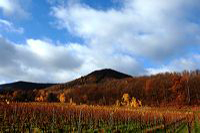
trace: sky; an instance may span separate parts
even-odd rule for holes
[[[180,72],[184,70],[194,70],[200,68],[200,1],[198,0],[141,0],[0,0],[0,83],[4,83],[18,81],[45,82],[66,82],[87,74],[95,70],[109,68],[135,76],[148,75],[166,72]]]

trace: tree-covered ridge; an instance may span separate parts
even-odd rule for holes
[[[12,100],[24,101],[55,102],[59,102],[61,97],[63,102],[68,102],[72,101],[77,104],[91,104],[108,105],[112,105],[116,103],[116,101],[121,99],[124,94],[129,94],[129,96],[141,101],[143,105],[161,106],[172,105],[200,105],[200,88],[199,90],[200,82],[200,71],[191,71],[193,72],[186,71],[179,73],[166,73],[149,76],[135,77],[131,77],[129,76],[121,78],[114,78],[117,76],[105,77],[101,78],[101,82],[97,82],[94,75],[90,74],[86,76],[75,80],[68,83],[55,85],[47,88],[24,91],[20,90],[16,90],[11,92],[6,93],[0,97],[9,98]],[[97,72],[101,74],[101,70]]]

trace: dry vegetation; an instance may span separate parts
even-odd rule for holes
[[[55,103],[0,103],[0,132],[29,132],[33,131],[38,132],[99,132],[153,132],[175,132],[179,131],[184,132],[199,132],[199,122],[200,115],[197,108],[189,111],[188,109],[180,110],[175,109],[157,108],[144,107],[136,108],[124,107],[108,106],[110,107],[81,105],[77,106],[69,104]]]

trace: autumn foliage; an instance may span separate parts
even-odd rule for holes
[[[138,106],[134,103],[140,104],[138,100],[145,106],[172,106],[176,105],[180,106],[185,105],[200,105],[200,71],[196,70],[191,72],[185,71],[181,73],[168,73],[160,74],[149,76],[136,77],[132,77],[124,75],[120,76],[114,72],[104,71],[102,75],[101,72],[93,73],[70,82],[64,84],[60,84],[54,85],[50,87],[42,89],[28,90],[29,91],[23,90],[7,91],[1,92],[0,97],[3,100],[8,99],[12,101],[27,101],[50,102],[65,102],[69,103],[71,98],[75,104],[105,105],[115,105],[118,99],[118,104],[128,104],[131,106]],[[120,103],[124,94],[128,94],[129,100],[124,103]]]

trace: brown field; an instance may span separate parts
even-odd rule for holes
[[[108,107],[104,106],[73,105],[61,103],[6,103],[0,103],[0,132],[65,132],[199,132],[200,107],[195,107],[191,108],[187,107],[181,109],[171,108],[159,108],[143,107],[137,108],[109,106]]]

